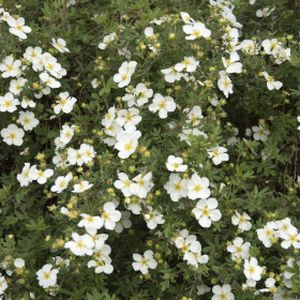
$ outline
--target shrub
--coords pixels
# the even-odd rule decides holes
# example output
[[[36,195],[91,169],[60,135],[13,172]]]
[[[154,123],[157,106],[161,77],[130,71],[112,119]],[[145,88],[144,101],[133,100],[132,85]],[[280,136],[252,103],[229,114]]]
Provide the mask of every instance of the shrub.
[[[1,121],[0,255],[1,259],[0,294],[4,299],[211,299],[215,300],[248,299],[294,299],[300,296],[299,250],[300,246],[298,154],[300,96],[299,21],[298,15],[300,8],[296,1],[234,1],[216,0],[204,1],[114,0],[110,1],[64,0],[48,1],[24,0],[16,1],[2,1],[0,9],[0,30],[2,45],[0,60],[1,88],[0,105]]]

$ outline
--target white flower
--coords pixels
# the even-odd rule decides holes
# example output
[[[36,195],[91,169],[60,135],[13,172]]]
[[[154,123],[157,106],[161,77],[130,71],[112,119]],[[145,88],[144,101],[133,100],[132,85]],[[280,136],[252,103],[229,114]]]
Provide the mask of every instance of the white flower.
[[[233,300],[235,299],[234,295],[231,290],[231,286],[228,284],[224,284],[223,286],[217,285],[213,286],[212,290],[213,294],[211,300]]]
[[[237,52],[236,51],[230,53],[230,57],[231,58],[227,59],[223,57],[222,56],[222,61],[227,73],[241,73],[242,71],[242,64],[239,62],[240,58]]]
[[[55,114],[59,114],[61,111],[67,114],[71,112],[73,109],[74,104],[78,101],[77,100],[75,97],[71,97],[68,92],[64,92],[60,93],[56,102],[56,106],[55,104],[54,109]]]
[[[35,116],[33,112],[28,111],[24,112],[25,111],[20,111],[19,113],[19,117],[17,121],[19,123],[22,125],[25,131],[30,131],[34,128],[39,124],[39,120],[35,118]]]
[[[154,95],[154,96],[152,104],[149,105],[149,110],[154,113],[158,112],[160,118],[163,119],[167,118],[168,114],[168,112],[172,112],[175,111],[176,107],[176,105],[173,98],[169,96],[164,96],[158,93]]]
[[[152,189],[153,185],[152,178],[152,172],[149,172],[144,175],[144,176],[141,174],[138,175],[132,179],[132,184],[130,185],[130,189],[133,195],[134,195],[140,198],[146,198],[146,197],[148,193]]]
[[[127,62],[126,61],[122,63],[118,70],[118,73],[114,75],[113,80],[117,83],[119,88],[125,87],[126,86],[130,83],[131,79],[131,77],[135,71],[137,65],[137,61],[133,61]]]
[[[209,157],[212,158],[214,165],[218,165],[222,163],[223,161],[227,161],[229,160],[229,156],[227,153],[227,149],[223,147],[216,147],[207,150]]]
[[[189,178],[187,189],[188,187],[188,198],[192,200],[199,199],[197,198],[204,199],[205,199],[209,197],[210,195],[209,184],[209,180],[205,177],[200,178],[198,174],[194,173],[190,179]]]
[[[80,235],[76,233],[72,233],[72,238],[73,240],[66,243],[65,243],[64,247],[71,250],[71,252],[77,256],[91,255],[93,254],[94,242],[91,236],[87,234],[81,235]]]
[[[39,77],[43,83],[44,83],[48,86],[53,89],[58,88],[61,86],[60,82],[55,79],[48,74],[47,72],[44,72],[40,74]]]
[[[169,68],[163,69],[160,71],[164,74],[164,78],[166,82],[170,83],[174,83],[176,81],[180,80],[182,78],[183,74],[179,72],[174,68],[176,67],[171,67]]]
[[[203,255],[201,254],[202,250],[202,247],[200,243],[197,239],[195,235],[189,235],[189,233],[187,230],[183,230],[178,233],[173,240],[175,246],[179,249],[184,253],[183,260],[187,261],[187,263],[192,265],[198,268],[198,264],[203,264],[207,263],[209,258],[207,255]]]
[[[154,258],[153,256],[154,254],[152,250],[149,250],[145,251],[143,255],[142,255],[135,253],[133,255],[134,262],[132,264],[133,268],[135,271],[139,271],[144,275],[148,273],[149,271],[149,269],[155,269],[157,266],[157,262]]]
[[[34,180],[34,173],[36,168],[35,164],[34,166],[30,166],[30,163],[25,163],[20,174],[17,175],[17,179],[22,187],[27,186]]]
[[[282,82],[278,81],[276,81],[274,77],[269,75],[267,72],[263,72],[263,75],[267,81],[267,88],[270,90],[274,90],[274,89],[278,90],[283,86]]]
[[[189,237],[193,237],[192,236],[188,236],[186,240],[187,251],[184,248],[180,249],[184,252],[183,260],[187,261],[187,264],[189,264],[197,268],[199,264],[205,264],[207,263],[209,258],[208,257],[207,255],[202,255],[202,247],[200,242],[196,240],[190,240],[189,242]]]
[[[81,144],[79,149],[68,148],[67,154],[68,156],[68,161],[70,164],[71,165],[75,165],[82,166],[83,164],[87,164],[91,162],[95,156],[96,154],[94,150],[93,146],[84,143],[82,144]]]
[[[275,9],[275,7],[272,8],[266,7],[262,9],[258,9],[256,12],[256,15],[258,18],[267,17],[271,15],[271,14]]]
[[[60,136],[58,137],[59,141],[59,145],[63,145],[64,146],[70,142],[74,135],[74,126],[70,126],[66,124],[65,123],[62,127],[62,129],[60,131]]]
[[[287,218],[281,220],[275,221],[275,225],[276,224],[279,236],[280,237],[284,239],[284,236],[289,233],[296,233],[298,229],[291,224],[291,219],[287,217]]]
[[[75,193],[81,193],[89,189],[94,185],[88,182],[90,181],[85,180],[81,180],[79,183],[75,184],[74,184],[72,192]]]
[[[41,269],[37,271],[36,275],[39,282],[39,285],[45,289],[56,285],[57,281],[57,275],[59,271],[58,269],[53,268],[53,265],[49,264],[45,264]]]
[[[256,258],[252,257],[250,259],[246,259],[244,263],[244,275],[245,275],[247,279],[251,280],[258,281],[261,279],[261,275],[263,270],[263,268],[259,266]]]
[[[240,45],[241,46],[241,50],[245,53],[251,55],[257,55],[258,53],[257,45],[256,42],[251,40],[246,39],[242,41]]]
[[[244,243],[243,239],[239,237],[236,237],[227,247],[227,251],[231,253],[231,259],[235,261],[239,259],[246,259],[249,257],[249,253],[251,245],[248,241]]]
[[[155,34],[154,35],[154,31],[152,27],[147,27],[144,29],[144,33],[146,37],[151,39]]]
[[[295,227],[291,226],[290,227],[290,228],[284,232],[280,233],[280,237],[284,240],[281,243],[281,247],[285,249],[287,249],[291,247],[292,246],[296,249],[300,249],[300,235]]]
[[[224,45],[229,46],[234,49],[237,45],[239,37],[239,32],[237,28],[232,28],[234,27],[227,26],[226,29],[226,33],[222,36]]]
[[[165,221],[162,214],[157,211],[158,210],[153,209],[153,207],[149,206],[147,206],[147,211],[144,215],[144,218],[147,224],[147,227],[151,230],[155,229],[159,224],[164,224]]]
[[[110,107],[108,111],[105,115],[101,122],[102,125],[107,128],[108,127],[110,127],[114,121],[116,116],[116,110],[114,106],[112,107]]]
[[[23,88],[28,81],[28,80],[22,77],[19,77],[19,78],[11,80],[10,84],[9,91],[15,95],[19,95],[23,89]]]
[[[31,47],[27,47],[24,54],[23,55],[24,58],[33,64],[33,69],[36,71],[42,71],[42,60],[41,62],[42,48],[40,47],[34,47],[36,48]]]
[[[36,103],[32,100],[27,98],[28,97],[23,97],[23,98],[21,102],[21,107],[24,108],[28,108],[28,107],[32,108],[36,107]]]
[[[291,49],[289,48],[284,49],[283,47],[277,47],[279,48],[275,49],[273,55],[275,59],[276,64],[280,64],[288,60],[290,60],[291,53]]]
[[[247,213],[243,212],[243,214],[238,213],[240,212],[235,211],[235,215],[232,216],[231,220],[233,225],[238,226],[238,228],[241,232],[248,231],[250,230],[252,226],[251,221],[250,223],[251,218]]]
[[[32,169],[32,176],[33,180],[35,180],[40,184],[45,184],[50,177],[53,176],[54,172],[52,169],[41,170],[38,170],[36,166],[33,166]]]
[[[123,172],[118,173],[118,175],[119,179],[114,182],[114,186],[122,192],[125,197],[129,197],[132,195],[132,191],[131,191],[130,187],[132,183],[127,174]]]
[[[274,231],[278,228],[277,227],[276,223],[272,221],[273,222],[268,222],[264,227],[256,230],[258,237],[259,240],[262,241],[262,242],[266,248],[270,248],[272,245],[277,239],[276,232]]]
[[[86,231],[90,234],[96,234],[97,230],[101,228],[102,228],[104,223],[102,218],[99,216],[92,216],[88,214],[83,213],[79,215],[83,218],[82,219],[78,224],[78,227],[84,227]]]
[[[17,268],[23,268],[25,266],[25,262],[24,259],[20,258],[16,258],[14,261],[14,266]]]
[[[265,142],[267,140],[270,133],[270,131],[261,125],[257,126],[252,126],[253,136],[255,140]]]
[[[199,65],[199,61],[197,61],[193,56],[191,57],[184,57],[184,60],[181,62],[176,64],[175,66],[175,70],[179,72],[181,72],[185,70],[190,73],[191,73],[195,72],[198,65]]]
[[[137,131],[135,126],[126,126],[125,130],[121,130],[116,136],[117,142],[114,146],[119,152],[118,151],[118,156],[123,159],[127,159],[130,155],[134,153],[138,145],[138,140],[141,136],[141,133],[138,129]]]
[[[72,173],[69,173],[65,176],[60,176],[55,180],[55,184],[51,187],[51,191],[53,192],[60,193],[68,187],[68,185],[72,179],[73,177]]]
[[[21,39],[26,39],[27,37],[26,33],[30,33],[31,32],[31,28],[30,27],[25,25],[25,21],[24,18],[20,17],[18,19],[14,19],[14,18],[10,16],[7,20],[7,23],[10,27],[9,32],[14,35],[20,38]]]
[[[153,96],[153,91],[152,89],[148,89],[143,83],[138,83],[134,90],[133,96],[134,94],[134,99],[132,103],[128,102],[128,106],[130,107],[136,104],[136,106],[140,107],[147,103],[148,103],[149,99]],[[123,96],[122,100],[123,99],[125,101]]]
[[[43,54],[42,53],[41,59],[43,68],[54,77],[59,79],[66,75],[66,70],[62,68],[62,66],[58,63],[56,58],[49,53],[47,52]],[[49,83],[48,85],[51,87]],[[41,76],[40,77],[42,80]]]
[[[220,210],[216,209],[218,205],[218,201],[214,198],[210,198],[208,199],[202,199],[197,203],[195,208],[192,211],[199,223],[201,227],[207,228],[211,226],[212,222],[216,222],[220,220],[222,216]]]
[[[4,58],[4,59],[0,65],[0,71],[2,72],[2,76],[3,78],[14,77],[19,77],[21,74],[22,73],[20,68],[21,64],[21,61],[19,60],[14,60],[14,57],[11,55]]]
[[[88,144],[83,143],[83,144],[80,145],[80,149],[79,150],[81,151],[84,163],[87,163],[85,164],[92,162],[96,155],[96,151],[95,153],[93,146]]]
[[[229,94],[232,94],[233,92],[233,85],[231,79],[230,79],[225,71],[220,71],[219,74],[219,78],[217,84],[218,84],[218,88],[223,92],[226,98],[228,98]]]
[[[117,210],[113,202],[106,202],[103,207],[103,212],[101,215],[101,217],[104,222],[104,227],[109,230],[114,230],[115,227],[117,222],[119,222],[121,218],[121,212]]]
[[[97,234],[95,233],[95,229],[93,229],[94,234],[93,232],[92,237],[94,241],[95,245],[95,247],[94,245],[95,250],[100,250],[104,247],[105,243],[105,242],[108,238],[108,234]]]
[[[132,213],[136,215],[140,215],[142,210],[142,206],[145,206],[145,200],[142,199],[138,197],[134,197],[125,199],[130,201],[126,201],[125,205],[127,209],[131,211]]]
[[[116,37],[116,33],[114,32],[108,35],[104,36],[103,41],[99,43],[98,47],[100,48],[98,49],[104,50],[106,49],[108,45],[112,43],[115,39]]]
[[[115,119],[116,123],[120,126],[125,126],[125,127],[129,125],[134,126],[138,125],[141,122],[142,118],[139,114],[140,112],[138,109],[133,107],[133,108],[126,109],[122,109],[117,111],[117,118]]]
[[[188,24],[192,23],[191,24],[195,22],[194,19],[193,20],[187,12],[180,12],[180,16],[184,23]]]
[[[280,43],[277,38],[276,40],[275,38],[270,40],[269,39],[265,39],[262,43],[262,47],[264,48],[264,52],[267,54],[272,55],[277,49],[281,47]]]
[[[185,172],[187,169],[187,165],[184,165],[183,163],[183,159],[180,157],[176,157],[172,155],[168,156],[166,164],[167,169],[172,172],[174,171],[177,172]]]
[[[181,177],[177,174],[170,174],[168,182],[164,185],[164,187],[169,195],[170,195],[171,200],[176,202],[180,200],[179,199],[187,196],[187,180],[185,179],[181,179]]]
[[[200,120],[203,119],[202,110],[200,106],[196,105],[197,106],[194,106],[190,109],[185,109],[184,112],[188,112],[187,116],[188,118],[188,123],[190,123],[191,122],[193,126],[196,126],[200,124]]]
[[[20,101],[19,100],[15,98],[13,94],[9,92],[10,93],[6,93],[4,96],[0,96],[0,112],[7,112],[11,113],[17,110],[17,106],[20,105]]]
[[[3,293],[4,295],[5,290],[9,287],[8,286],[7,282],[4,276],[2,276],[1,272],[0,275],[0,297]]]
[[[25,134],[23,129],[22,129],[18,127],[14,124],[9,124],[8,127],[1,130],[1,135],[3,139],[4,142],[9,145],[21,146],[23,143],[23,138]]]
[[[91,267],[95,268],[95,273],[99,274],[100,273],[110,274],[112,273],[114,269],[110,262],[112,262],[110,257],[109,256],[111,250],[110,246],[109,246],[105,244],[101,249],[98,249],[94,252],[95,260],[90,260],[88,263],[88,267],[91,268]]]
[[[188,35],[184,38],[187,40],[193,40],[197,39],[201,37],[208,38],[211,36],[211,30],[207,29],[205,25],[203,23],[199,22],[193,22],[195,23],[185,25],[183,26],[183,30],[185,34],[187,34]]]
[[[52,46],[58,50],[59,52],[63,53],[68,52],[66,53],[70,52],[68,48],[66,47],[66,43],[64,39],[60,38],[57,39],[53,38],[52,37],[51,42]]]

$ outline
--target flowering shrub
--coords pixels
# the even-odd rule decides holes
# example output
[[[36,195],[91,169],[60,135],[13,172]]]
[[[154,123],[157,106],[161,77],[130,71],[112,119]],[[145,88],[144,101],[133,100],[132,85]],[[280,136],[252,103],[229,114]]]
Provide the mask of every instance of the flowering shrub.
[[[0,2],[0,34],[2,38],[0,61],[1,84],[0,103],[1,166],[0,207],[0,298],[7,299],[206,299],[218,300],[293,299],[300,297],[300,226],[298,161],[300,108],[299,6],[296,1],[234,1],[218,0],[192,1],[168,0],[107,1],[65,0],[49,1],[22,0]]]

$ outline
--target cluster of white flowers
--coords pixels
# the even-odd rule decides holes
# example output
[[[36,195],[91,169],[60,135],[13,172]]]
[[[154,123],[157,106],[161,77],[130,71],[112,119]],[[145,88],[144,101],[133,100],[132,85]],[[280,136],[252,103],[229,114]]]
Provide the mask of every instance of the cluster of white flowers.
[[[192,18],[191,18],[189,14],[185,12],[181,12],[180,14],[182,19],[185,24],[183,27],[183,30],[186,35],[186,40],[195,40],[202,37],[206,39],[208,39],[211,35],[211,30],[208,29],[202,22],[198,21],[196,21]]]
[[[160,70],[164,75],[164,77],[165,81],[169,83],[173,83],[182,79],[182,78],[187,81],[193,80],[193,76],[191,74],[195,73],[197,68],[199,65],[199,61],[198,61],[192,56],[190,57],[184,57],[184,59],[180,62],[171,67],[164,69]]]
[[[208,255],[203,255],[202,252],[202,246],[195,235],[190,235],[188,231],[188,230],[185,229],[180,231],[173,237],[172,241],[176,247],[180,250],[183,256],[183,260],[187,261],[187,264],[191,265],[197,268],[199,264],[205,264],[207,263],[209,258]]]
[[[27,186],[31,183],[31,182],[36,180],[39,184],[45,184],[49,178],[53,176],[54,172],[52,169],[43,169],[45,170],[40,169],[35,165],[30,166],[30,163],[25,163],[22,170],[20,174],[17,175],[17,179],[22,187]]]
[[[118,173],[118,180],[114,181],[114,186],[121,191],[125,198],[125,207],[135,215],[139,215],[142,214],[146,222],[148,228],[152,230],[156,228],[159,224],[163,224],[165,221],[163,215],[156,209],[150,205],[147,205],[145,200],[149,192],[150,192],[154,185],[152,181],[152,174],[153,173],[149,172],[144,175],[140,174],[136,176],[131,180],[126,173],[122,172]]]
[[[296,249],[300,249],[300,235],[297,228],[291,224],[291,218],[285,218],[285,219],[274,221],[269,222],[262,228],[256,230],[258,238],[263,244],[267,248],[269,248],[281,238],[281,247],[285,249],[292,247]]]
[[[65,243],[65,248],[69,249],[75,256],[92,256],[92,259],[88,263],[88,268],[94,268],[96,273],[103,273],[108,274],[112,273],[114,268],[111,263],[112,261],[110,257],[111,247],[105,243],[109,236],[108,234],[98,232],[102,227],[110,231],[114,230],[118,233],[122,232],[124,228],[131,228],[130,213],[126,211],[122,212],[116,209],[118,203],[112,202],[106,202],[103,206],[102,213],[98,216],[94,216],[84,213],[81,214],[81,219],[78,224],[78,228],[84,228],[86,232],[85,234],[81,235],[75,232],[72,235],[72,240]],[[61,213],[67,215],[68,215],[68,209],[63,207],[62,206]]]
[[[79,149],[75,149],[71,148],[71,147],[67,149],[67,159],[70,165],[74,165],[83,166],[81,165],[86,164],[91,163],[94,158],[96,154],[92,145],[89,145],[85,143],[84,143],[82,144],[81,144]]]
[[[0,112],[15,113],[19,105],[24,109],[36,107],[36,103],[26,95],[22,96],[22,92],[27,90],[28,82],[26,78],[26,73],[30,71],[29,65],[33,71],[38,73],[40,84],[35,83],[39,90],[34,96],[36,99],[40,99],[43,95],[49,95],[52,89],[60,88],[61,84],[58,80],[66,75],[67,71],[58,63],[56,58],[48,52],[43,53],[42,48],[28,46],[23,55],[23,60],[19,59],[15,59],[14,55],[9,55],[4,58],[0,64],[0,71],[3,78],[15,78],[10,81],[9,88],[9,92],[0,97]],[[32,131],[40,122],[32,111],[27,110],[25,111],[21,110],[18,113],[17,123],[23,127],[21,128],[14,124],[10,124],[1,130],[1,134],[3,141],[9,145],[21,146],[24,141],[25,131]],[[32,30],[25,24],[24,18],[15,19],[7,14],[3,14],[1,18],[9,24],[10,28],[10,32],[22,39],[27,38],[26,34]],[[58,102],[54,109],[55,113],[59,113],[61,110],[66,113],[71,112],[76,99],[69,97],[69,93],[60,93]],[[59,38],[55,43],[55,48],[59,44],[63,45],[60,52],[66,52],[65,41]]]
[[[137,170],[137,175],[131,178],[124,172],[119,171],[113,185],[123,195],[125,211],[118,210],[118,202],[113,200],[104,203],[98,216],[80,212],[79,230],[86,230],[83,234],[74,231],[71,238],[63,246],[76,256],[87,256],[91,258],[87,264],[88,268],[93,268],[96,273],[111,274],[114,269],[110,255],[112,250],[106,242],[109,238],[109,233],[98,233],[101,229],[110,232],[120,233],[131,226],[130,214],[143,216],[149,230],[154,230],[160,225],[165,223],[165,217],[161,206],[147,201],[153,196],[152,191],[154,187],[152,172],[143,167]],[[157,113],[160,119],[167,119],[172,112],[182,111],[186,118],[180,128],[178,139],[190,145],[190,136],[202,137],[208,141],[208,135],[202,129],[205,119],[200,106],[182,107],[176,103],[168,89],[165,96],[160,93],[154,93],[148,82],[140,82],[133,86],[129,85],[137,67],[137,61],[124,61],[112,79],[121,88],[125,88],[125,94],[117,99],[118,103],[110,108],[101,121],[106,136],[101,140],[107,145],[117,150],[121,163],[137,152],[142,132],[136,128],[142,121],[142,113],[147,103],[147,113]],[[52,193],[61,194],[72,184],[71,193],[84,193],[95,185],[84,178],[79,178],[72,169],[92,166],[97,154],[91,141],[78,142],[76,147],[67,146],[72,140],[76,132],[76,126],[65,122],[59,129],[59,135],[54,138],[55,156],[51,159],[55,166],[52,170],[45,165],[37,165],[25,162],[21,171],[16,177],[22,188],[35,181],[39,184],[46,184],[54,174],[54,170],[65,171],[55,177],[50,187]],[[20,105],[23,109],[35,108],[36,102],[22,95],[28,84],[25,74],[29,67],[37,73],[40,86],[34,96],[37,100],[61,87],[60,79],[68,73],[51,53],[45,52],[39,47],[27,47],[22,59],[17,59],[12,55],[6,56],[0,64],[0,71],[3,79],[13,78],[9,84],[9,91],[0,98],[0,113],[15,113]],[[177,202],[181,199],[198,200],[191,212],[202,228],[210,228],[214,222],[220,221],[222,217],[218,200],[210,196],[215,184],[202,174],[202,166],[188,165],[182,153],[172,153],[166,159],[165,166],[170,173],[164,188],[172,201]],[[233,92],[233,74],[242,74],[243,70],[240,54],[259,55],[262,46],[265,54],[273,56],[277,65],[290,59],[291,51],[276,39],[264,40],[260,45],[252,40],[239,41],[241,26],[237,21],[233,13],[233,6],[224,1],[210,0],[210,5],[219,7],[220,16],[229,22],[222,37],[224,50],[221,60],[222,65],[216,84],[227,99]],[[242,264],[246,282],[244,288],[254,288],[264,275],[265,267],[260,266],[257,259],[251,256],[251,243],[238,236],[228,243],[227,250],[236,264]],[[268,222],[264,227],[256,230],[258,238],[268,249],[280,239],[282,249],[300,248],[300,235],[288,217],[282,220]],[[209,256],[202,253],[202,246],[195,235],[183,228],[171,240],[187,263],[196,268],[208,262]],[[206,83],[195,79],[201,63],[195,57],[186,55],[182,60],[167,68],[160,70],[167,84],[173,84],[182,79],[202,86]],[[22,128],[12,123],[0,131],[3,141],[9,145],[21,146],[24,140],[25,132],[33,130],[40,122],[33,112],[20,110],[15,120]],[[45,264],[36,274],[40,287],[51,290],[57,288],[57,279],[61,266],[67,267],[71,262],[57,256],[52,264]],[[183,30],[187,42],[204,38],[208,43],[212,33],[201,21],[195,21],[187,12],[181,12],[180,16],[184,23]],[[72,112],[77,99],[66,90],[58,94],[52,106],[55,118]],[[146,250],[143,255],[134,252],[132,267],[144,275],[158,266],[153,250]],[[1,17],[10,27],[9,32],[24,40],[31,30],[25,23],[23,18],[14,18],[0,11]],[[230,160],[227,148],[207,142],[205,153],[215,167]],[[212,290],[212,300],[235,300],[230,284],[212,286],[212,289],[200,285],[197,294],[201,295]],[[231,219],[232,225],[237,226],[238,234],[252,230],[251,217],[245,212],[235,211]],[[260,124],[247,129],[246,135],[251,136],[257,141],[266,142],[270,133],[265,124]],[[153,28],[148,26],[144,30],[149,49],[156,55],[159,48],[156,43],[158,37]],[[276,280],[270,277],[265,280],[265,288],[256,292],[274,292],[274,299],[279,299],[284,291],[275,288]],[[266,81],[268,90],[280,90],[283,84],[265,71],[260,74]],[[60,38],[52,38],[51,45],[60,53],[70,52],[64,39]],[[99,50],[104,50],[117,39],[117,34],[113,32],[105,36],[98,46]],[[7,288],[7,280],[0,274],[0,297]],[[237,128],[229,140],[221,141],[230,146],[236,143],[238,132]],[[281,275],[284,279],[285,287],[289,288],[292,275],[286,271]],[[25,262],[19,258],[14,261],[15,268],[24,268]],[[60,213],[73,218],[68,208],[61,206]],[[218,106],[220,102],[217,96],[210,98],[211,106]],[[150,23],[158,25],[164,23],[167,19],[161,18]],[[176,120],[167,124],[170,129],[174,129],[177,125]],[[91,82],[94,89],[100,85],[99,81],[95,79]],[[288,266],[293,263],[289,259]],[[300,122],[300,116],[296,119]]]
[[[291,49],[289,48],[284,48],[284,47],[281,42],[278,41],[278,39],[267,39],[262,42],[262,46],[264,50],[265,53],[274,57],[276,65],[277,64],[281,64],[286,61],[290,60],[291,53]]]
[[[115,107],[111,107],[105,116],[102,120],[102,124],[105,128],[105,133],[108,137],[103,140],[107,145],[112,146],[119,151],[118,156],[123,159],[126,159],[136,151],[138,145],[138,141],[141,136],[141,133],[136,127],[141,120],[142,119],[137,108],[133,108],[117,110]]]
[[[178,201],[180,198],[187,197],[191,200],[201,199],[205,199],[210,196],[209,181],[206,177],[200,178],[198,174],[194,173],[190,179],[182,179],[179,174],[172,173],[169,177],[169,180],[164,186],[172,201]]]

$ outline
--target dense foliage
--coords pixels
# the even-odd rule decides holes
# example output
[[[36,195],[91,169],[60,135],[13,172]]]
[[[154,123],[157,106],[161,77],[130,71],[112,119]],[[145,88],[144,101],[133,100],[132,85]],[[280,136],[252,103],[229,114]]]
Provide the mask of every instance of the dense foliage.
[[[300,4],[292,0],[231,0],[110,0],[1,0],[0,5],[0,34],[1,38],[0,63],[0,161],[1,165],[0,196],[0,299],[133,299],[210,299],[214,300],[293,299],[300,297],[300,218],[299,198],[300,62],[299,50]]]

